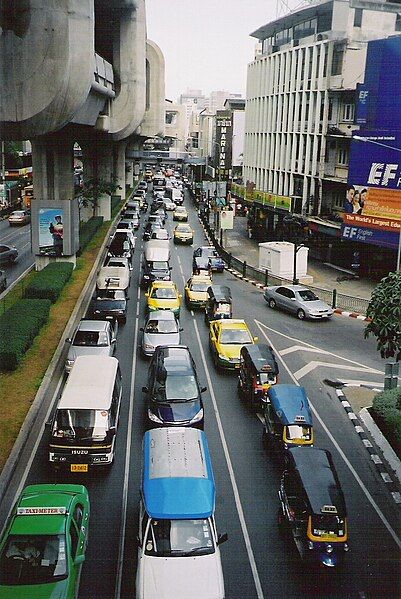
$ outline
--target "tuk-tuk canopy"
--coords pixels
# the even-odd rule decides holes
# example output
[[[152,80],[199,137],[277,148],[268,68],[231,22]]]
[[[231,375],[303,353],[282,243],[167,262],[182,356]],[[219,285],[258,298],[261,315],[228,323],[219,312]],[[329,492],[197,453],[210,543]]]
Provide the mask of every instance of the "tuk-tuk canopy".
[[[280,372],[279,371],[277,363],[273,353],[270,349],[268,345],[264,344],[255,344],[251,345],[247,345],[242,348],[241,353],[245,356],[247,353],[257,372],[271,372],[276,375]]]
[[[284,426],[296,424],[312,426],[312,415],[306,393],[304,388],[296,385],[284,384],[277,384],[268,389],[268,396],[275,411]]]
[[[217,303],[221,302],[231,304],[232,299],[231,296],[231,289],[227,286],[213,285],[208,288],[208,293],[209,297],[214,299]]]
[[[326,450],[309,447],[296,447],[288,450],[290,467],[296,469],[303,487],[312,512],[315,515],[327,514],[337,515],[340,517],[346,517],[346,511],[345,500],[330,452]]]

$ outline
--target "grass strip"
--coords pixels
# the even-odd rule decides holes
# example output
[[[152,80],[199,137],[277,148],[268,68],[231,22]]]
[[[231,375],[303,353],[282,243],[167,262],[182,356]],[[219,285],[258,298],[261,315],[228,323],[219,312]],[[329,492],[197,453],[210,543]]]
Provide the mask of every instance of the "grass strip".
[[[2,470],[30,407],[38,390],[65,328],[89,275],[98,253],[110,226],[110,222],[105,222],[97,232],[81,256],[77,260],[76,267],[72,274],[71,278],[62,291],[56,303],[52,305],[48,322],[41,330],[30,349],[26,353],[23,360],[14,372],[0,374],[0,404],[2,408],[2,417],[0,421],[0,470]],[[16,299],[11,298],[7,303],[8,308],[20,298],[23,291],[29,283],[26,281],[20,289],[19,285],[9,293]],[[29,273],[29,278],[36,273]]]

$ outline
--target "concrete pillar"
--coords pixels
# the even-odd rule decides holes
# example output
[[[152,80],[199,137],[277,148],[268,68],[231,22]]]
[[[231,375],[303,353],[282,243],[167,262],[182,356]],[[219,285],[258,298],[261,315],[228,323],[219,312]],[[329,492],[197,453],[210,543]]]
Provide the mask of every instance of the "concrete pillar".
[[[73,141],[65,132],[38,137],[31,140],[32,148],[33,180],[35,201],[33,206],[32,233],[32,246],[36,255],[35,262],[36,270],[40,270],[53,261],[71,261],[75,266],[76,258],[75,254],[78,248],[78,226],[75,221],[74,188]],[[41,251],[41,245],[39,229],[39,209],[43,208],[50,209],[54,207],[62,211],[63,219],[64,236],[62,250],[62,255],[39,255]]]
[[[134,164],[132,160],[127,160],[125,161],[126,171],[126,184],[129,188],[133,189],[134,173]]]
[[[115,146],[115,166],[116,182],[119,188],[116,191],[116,195],[120,196],[123,201],[126,197],[126,182],[125,159],[125,155],[126,151],[127,143],[126,141],[120,141]]]
[[[82,149],[83,159],[83,166],[84,184],[90,180],[109,182],[115,180],[115,176],[113,154],[113,142],[106,140],[100,140],[96,138],[92,140],[78,141]],[[104,193],[99,197],[95,211],[95,216],[102,216],[106,221],[111,219],[111,195]]]

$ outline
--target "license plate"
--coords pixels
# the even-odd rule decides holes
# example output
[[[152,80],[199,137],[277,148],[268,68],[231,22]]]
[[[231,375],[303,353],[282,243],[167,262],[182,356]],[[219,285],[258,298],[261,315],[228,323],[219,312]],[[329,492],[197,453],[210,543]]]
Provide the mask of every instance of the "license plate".
[[[240,364],[235,364],[235,368],[237,369],[240,368]]]
[[[88,472],[88,464],[71,464],[70,467],[71,472]]]

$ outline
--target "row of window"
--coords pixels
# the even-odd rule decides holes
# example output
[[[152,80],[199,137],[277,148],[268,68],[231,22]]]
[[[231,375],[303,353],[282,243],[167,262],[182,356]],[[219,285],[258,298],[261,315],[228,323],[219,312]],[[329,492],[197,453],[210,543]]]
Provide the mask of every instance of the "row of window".
[[[285,28],[264,39],[262,43],[262,52],[265,53],[270,51],[271,47],[284,45],[293,39],[300,39],[322,32],[331,30],[332,20],[332,11],[326,11],[311,19],[305,20],[291,27]]]

